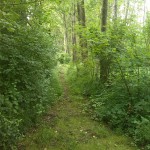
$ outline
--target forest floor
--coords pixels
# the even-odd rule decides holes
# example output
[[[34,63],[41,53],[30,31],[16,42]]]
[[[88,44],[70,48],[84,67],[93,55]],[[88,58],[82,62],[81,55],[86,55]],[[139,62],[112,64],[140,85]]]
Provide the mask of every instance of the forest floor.
[[[59,100],[50,110],[43,118],[40,125],[35,129],[31,132],[27,134],[23,140],[19,143],[18,149],[23,150],[137,150],[137,148],[132,145],[132,140],[128,137],[115,133],[108,128],[103,124],[95,121],[90,118],[88,114],[84,110],[84,105],[86,102],[83,97],[72,94],[72,93],[66,80],[63,72],[60,72],[60,80],[63,91],[62,95]]]

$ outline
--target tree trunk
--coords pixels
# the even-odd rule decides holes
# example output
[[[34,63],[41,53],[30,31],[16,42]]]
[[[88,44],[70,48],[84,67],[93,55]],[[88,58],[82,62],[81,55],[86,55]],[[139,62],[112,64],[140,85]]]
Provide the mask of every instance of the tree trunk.
[[[129,9],[130,1],[131,0],[127,0],[126,12],[125,17],[125,24],[127,22]]]
[[[77,61],[77,53],[75,45],[76,47],[76,37],[75,28],[76,18],[76,14],[75,3],[73,3],[72,8],[73,6],[73,10],[72,21],[72,46],[73,54],[72,52],[73,58],[73,62],[76,63]]]
[[[82,1],[77,3],[78,17],[78,21],[81,28],[82,29],[86,28],[86,22],[85,11],[84,4],[84,0],[80,0]],[[88,56],[87,45],[87,41],[86,40],[83,36],[81,32],[79,35],[79,43],[81,48],[81,52],[82,60],[83,62]]]
[[[68,54],[70,53],[69,49],[68,36],[68,30],[67,26],[66,15],[64,11],[63,15],[64,27],[64,47],[65,53],[69,53]]]
[[[106,58],[108,57],[104,55],[106,54],[101,53],[100,60],[100,81],[103,83],[107,82],[109,73],[109,65],[108,61],[110,61]],[[107,28],[106,25],[107,27],[107,18],[108,4],[108,0],[103,0],[102,12],[101,29],[102,32],[106,32]]]
[[[115,22],[117,19],[118,13],[117,15],[118,11],[118,0],[114,0],[114,18]]]
[[[27,25],[28,22],[27,17],[27,8],[25,6],[21,9],[20,14],[20,20],[21,24],[26,25]],[[21,0],[21,3],[26,3],[26,0]]]
[[[107,19],[108,5],[108,0],[103,0],[102,13],[101,27],[101,31],[104,32],[106,31]]]

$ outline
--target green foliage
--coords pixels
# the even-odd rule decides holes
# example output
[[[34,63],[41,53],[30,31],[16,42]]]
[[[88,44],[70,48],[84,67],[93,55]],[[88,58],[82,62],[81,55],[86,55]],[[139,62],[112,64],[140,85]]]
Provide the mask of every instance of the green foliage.
[[[71,0],[64,1],[56,0],[35,2],[15,0],[11,3],[5,0],[2,0],[0,7],[0,94],[0,140],[0,149],[13,149],[16,141],[27,128],[35,125],[39,117],[45,112],[48,105],[53,103],[57,95],[61,93],[58,87],[58,82],[55,76],[54,68],[56,65],[56,46],[62,49],[63,43],[64,31],[67,30],[69,49],[73,48],[76,55],[76,59],[68,71],[68,76],[71,83],[71,89],[77,93],[92,97],[89,106],[93,111],[95,119],[104,121],[114,129],[123,131],[133,136],[137,144],[146,149],[150,149],[150,139],[149,128],[150,120],[149,115],[150,101],[150,93],[149,89],[150,81],[149,73],[150,47],[150,18],[148,12],[146,22],[143,27],[135,20],[138,20],[133,10],[129,3],[129,8],[122,9],[124,4],[121,0],[118,4],[118,14],[115,20],[112,16],[115,13],[109,7],[107,30],[106,32],[101,32],[99,22],[99,6],[103,4],[100,2],[90,0],[85,2],[86,16],[86,26],[82,28],[76,25],[76,21],[71,20],[75,17],[76,8],[72,11],[74,4]],[[80,36],[87,41],[88,57],[81,61],[81,54],[84,50],[80,46],[82,39],[78,38],[73,42],[73,34]],[[70,54],[61,53],[58,59],[61,64],[70,63]],[[136,2],[138,10],[142,8],[142,3]],[[105,82],[102,80],[102,76],[107,77]],[[113,1],[110,1],[110,6],[114,5]],[[52,137],[50,132],[50,137],[46,137],[46,140]],[[66,14],[66,22],[63,17]],[[58,35],[56,39],[54,35]]]
[[[76,67],[69,70],[69,74],[70,80],[73,84],[74,89],[78,89],[79,93],[90,96],[89,109],[92,109],[92,117],[97,120],[103,121],[109,125],[113,129],[126,133],[134,138],[136,144],[146,149],[149,149],[150,139],[149,128],[150,120],[149,116],[150,112],[149,110],[150,106],[150,98],[149,83],[150,79],[149,74],[149,60],[150,56],[149,49],[149,19],[147,19],[147,22],[144,28],[145,34],[143,35],[141,31],[143,29],[134,24],[127,26],[123,20],[118,19],[116,23],[109,25],[108,31],[106,33],[102,33],[96,28],[90,27],[86,32],[84,36],[88,39],[89,57],[85,64],[76,64]],[[108,80],[104,85],[100,79],[101,71],[100,64],[101,60],[105,60],[105,67],[108,67]]]
[[[140,118],[142,119],[138,122],[136,122],[137,127],[136,128],[135,133],[135,137],[134,137],[137,143],[143,146],[147,145],[146,146],[145,150],[146,148],[147,150],[150,149],[150,141],[149,143],[150,139],[150,119],[147,119],[143,117]]]
[[[34,9],[33,4],[24,5],[19,3],[21,5],[16,5],[12,7],[6,3],[6,6],[0,6],[1,10],[0,11],[0,32],[0,74],[0,140],[0,149],[13,149],[16,143],[19,138],[27,129],[31,127],[37,123],[39,117],[46,111],[48,106],[53,103],[60,92],[58,85],[58,82],[54,73],[54,67],[57,65],[55,56],[57,51],[54,45],[55,37],[48,33],[46,28],[44,28],[39,24],[40,17],[37,20],[38,11],[42,9],[42,5],[40,6],[36,5],[36,9]],[[28,15],[30,19],[26,19]]]
[[[69,63],[71,59],[69,55],[70,54],[65,53],[61,53],[58,59],[61,65],[62,64],[68,64]]]
[[[17,33],[13,33],[13,35],[1,34],[0,37],[0,50],[1,48],[0,57],[0,77],[1,81],[0,86],[0,97],[1,99],[0,104],[1,122],[0,135],[1,139],[0,146],[5,147],[7,146],[11,148],[11,147],[24,129],[32,126],[32,124],[37,122],[37,118],[46,110],[47,105],[53,102],[56,96],[56,87],[54,90],[54,84],[55,80],[53,77],[53,70],[52,70],[55,65],[55,50],[52,44],[53,37],[49,38],[48,35],[44,34],[36,29],[31,29],[23,28]]]
[[[92,96],[89,104],[89,108],[93,110],[92,115],[94,119],[106,122],[107,124],[111,126],[112,129],[115,129],[122,132],[122,131],[134,137],[136,144],[143,147],[148,148],[150,139],[149,133],[150,125],[149,127],[150,121],[149,115],[150,111],[149,110],[150,106],[149,99],[146,98],[146,94],[145,96],[138,97],[134,95],[136,97],[132,97],[132,105],[131,102],[131,97],[129,97],[128,92],[125,91],[124,86],[122,81],[118,81],[116,85],[111,86],[111,88],[107,89],[108,88],[103,88],[103,90],[100,90],[101,94],[98,94],[94,96]],[[133,95],[136,90],[136,86],[132,84],[133,91],[132,93]]]
[[[13,144],[17,141],[20,135],[19,127],[21,120],[17,119],[14,118],[16,117],[9,119],[11,118],[6,118],[6,114],[4,117],[1,113],[0,116],[0,138],[2,139],[0,143],[0,148],[8,149],[6,148],[10,147],[8,148],[13,148],[14,146]],[[7,142],[7,146],[6,144]]]
[[[97,88],[99,87],[99,82],[98,84],[96,76],[94,73],[95,66],[94,68],[95,63],[93,64],[90,60],[86,62],[86,64],[81,64],[83,63],[77,64],[75,65],[77,66],[71,65],[70,65],[69,69],[68,67],[68,72],[67,74],[69,82],[71,86],[72,91],[77,94],[83,94],[85,96],[90,96],[92,92],[93,94],[97,92]],[[86,65],[86,69],[85,70],[85,65]]]

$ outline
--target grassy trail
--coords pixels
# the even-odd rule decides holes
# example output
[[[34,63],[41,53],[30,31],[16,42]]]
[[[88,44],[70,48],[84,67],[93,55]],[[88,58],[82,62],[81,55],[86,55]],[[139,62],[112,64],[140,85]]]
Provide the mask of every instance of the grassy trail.
[[[64,78],[64,74],[60,72],[60,81],[63,88],[63,93],[58,103],[54,105],[43,119],[40,126],[33,132],[28,134],[24,140],[20,144],[20,148],[18,149],[24,150],[22,149],[29,150],[138,150],[131,145],[131,140],[127,137],[114,133],[109,129],[104,126],[104,125],[90,119],[90,118],[83,110],[83,105],[85,102],[82,97],[74,96],[69,90],[69,86]]]

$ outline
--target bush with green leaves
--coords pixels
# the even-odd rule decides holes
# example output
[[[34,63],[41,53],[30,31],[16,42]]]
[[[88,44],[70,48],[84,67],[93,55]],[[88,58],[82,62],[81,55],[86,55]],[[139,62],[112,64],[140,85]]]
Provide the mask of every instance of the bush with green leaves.
[[[36,123],[39,116],[46,111],[47,106],[53,102],[57,96],[57,92],[58,84],[55,79],[53,75],[53,70],[56,64],[55,59],[56,50],[54,49],[53,42],[54,41],[53,37],[48,34],[41,29],[26,27],[21,27],[20,29],[12,32],[6,32],[0,34],[0,92],[0,137],[0,147],[6,149],[11,149],[20,135],[24,132],[26,128],[30,127]]]
[[[3,148],[6,149],[9,147],[9,148],[13,148],[14,146],[13,144],[19,139],[20,135],[19,127],[21,120],[22,119],[18,120],[20,119],[15,119],[15,115],[14,118],[7,118],[6,114],[4,117],[1,113],[0,115],[0,136],[1,140],[0,144],[0,148],[3,149]]]
[[[60,53],[58,60],[59,60],[60,64],[68,64],[69,63],[71,59],[69,55],[70,54],[64,53]]]
[[[83,94],[85,96],[90,96],[92,92],[92,94],[93,94],[97,92],[97,88],[99,87],[99,83],[97,81],[93,72],[93,69],[90,69],[93,67],[93,63],[92,65],[91,61],[87,61],[85,64],[81,63],[76,64],[76,66],[72,64],[68,69],[67,75],[68,77],[69,82],[71,86],[72,91],[77,94]],[[86,70],[85,68],[86,65]]]
[[[133,136],[135,141],[137,145],[144,147],[146,148],[147,150],[150,143],[150,134],[148,134],[150,131],[150,120],[149,116],[150,112],[149,108],[150,108],[149,98],[144,93],[138,98],[134,92],[138,90],[136,86],[132,84],[132,87],[130,84],[130,88],[132,88],[134,96],[132,97],[129,96],[127,91],[125,91],[124,84],[122,81],[115,83],[117,84],[110,87],[109,88],[109,89],[105,88],[101,90],[101,94],[98,94],[92,97],[89,106],[92,110],[93,108],[93,115],[94,119],[100,120],[103,121],[109,125],[112,129],[116,129],[122,132],[124,132],[131,136]],[[131,81],[128,80],[128,83],[131,83]],[[143,80],[145,80],[144,77]]]
[[[68,71],[70,75],[70,79],[73,83],[74,88],[79,90],[81,94],[92,97],[89,103],[89,108],[93,110],[93,114],[92,117],[97,120],[103,121],[109,125],[113,129],[126,133],[134,138],[136,144],[146,149],[149,149],[150,139],[150,134],[146,134],[146,132],[149,133],[150,113],[150,94],[149,87],[150,83],[149,68],[149,58],[150,60],[149,44],[145,43],[144,39],[149,43],[149,23],[145,27],[146,35],[141,34],[142,28],[138,28],[135,24],[128,26],[121,20],[118,19],[117,24],[110,25],[106,33],[102,33],[99,29],[95,28],[91,28],[87,29],[86,36],[88,43],[89,57],[87,61],[89,63],[81,64],[76,64],[76,67],[72,68]],[[101,80],[101,68],[100,63],[101,58],[107,60],[104,67],[108,67],[108,79],[104,84]],[[71,74],[72,70],[76,73]]]

